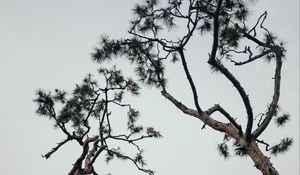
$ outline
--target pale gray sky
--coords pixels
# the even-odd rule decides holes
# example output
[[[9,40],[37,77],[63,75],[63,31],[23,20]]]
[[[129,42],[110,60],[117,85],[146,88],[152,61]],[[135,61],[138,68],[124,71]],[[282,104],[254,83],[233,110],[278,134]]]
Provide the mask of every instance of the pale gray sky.
[[[69,144],[55,154],[47,161],[40,156],[49,150],[65,137],[58,131],[54,130],[49,120],[37,117],[34,112],[36,107],[33,103],[34,93],[37,88],[43,88],[51,90],[58,88],[70,90],[89,72],[95,72],[99,65],[90,62],[90,54],[97,43],[100,35],[106,33],[113,38],[126,37],[132,7],[135,1],[129,0],[86,0],[0,0],[0,107],[0,131],[2,135],[0,145],[0,166],[1,174],[16,175],[21,174],[32,175],[41,174],[45,175],[60,174],[67,174],[76,158],[80,153],[76,144]],[[243,174],[247,175],[260,174],[253,166],[251,159],[233,157],[225,161],[217,152],[217,143],[221,142],[223,135],[210,129],[201,130],[202,122],[185,116],[160,95],[159,90],[144,90],[141,98],[129,99],[143,112],[140,122],[147,126],[153,126],[162,132],[164,138],[159,140],[145,140],[142,144],[146,150],[145,155],[149,168],[154,169],[158,175],[205,174],[209,175],[226,174]],[[282,137],[289,136],[294,138],[295,143],[289,152],[270,159],[281,174],[299,174],[299,0],[276,1],[261,0],[256,2],[255,8],[252,12],[254,20],[267,9],[269,13],[266,24],[282,39],[287,42],[287,60],[284,65],[283,72],[282,90],[280,104],[283,112],[289,112],[292,118],[285,128],[279,129],[271,127],[263,135],[264,139],[272,144],[278,142]],[[189,54],[190,64],[198,67],[191,66],[191,71],[199,82],[206,82],[197,85],[199,89],[200,103],[206,108],[216,103],[220,103],[237,116],[241,122],[245,114],[239,98],[232,87],[222,76],[210,72],[206,62],[207,54],[210,48],[209,42],[192,41],[201,48],[195,49],[191,48]],[[273,65],[266,65],[252,64],[246,69],[235,68],[234,73],[243,78],[242,82],[248,91],[256,114],[264,111],[268,102],[271,98]],[[169,68],[167,74],[170,78],[168,86],[173,93],[184,102],[192,106],[191,96],[185,77],[181,74],[180,65]],[[109,165],[99,162],[97,167],[103,175],[110,172],[114,175],[123,174],[142,174],[129,162],[116,161]]]

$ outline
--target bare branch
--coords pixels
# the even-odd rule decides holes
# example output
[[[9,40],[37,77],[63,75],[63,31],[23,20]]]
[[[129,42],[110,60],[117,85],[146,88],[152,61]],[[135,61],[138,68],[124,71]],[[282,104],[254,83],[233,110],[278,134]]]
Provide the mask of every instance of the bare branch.
[[[197,10],[196,12],[194,22],[193,20],[191,16],[192,16],[191,10],[193,9],[192,4],[190,1],[189,9],[188,22],[187,26],[188,30],[187,34],[181,39],[181,46],[182,48],[187,44],[194,32],[196,28],[199,21],[199,16],[198,18],[199,11]],[[192,24],[192,28],[191,29],[190,24]]]
[[[268,110],[266,114],[266,116],[261,124],[252,134],[254,138],[258,138],[258,137],[266,128],[270,122],[276,111],[277,110],[280,93],[280,87],[281,75],[282,59],[277,54],[276,56],[276,66],[274,80],[274,90],[272,100]]]
[[[219,37],[219,18],[221,6],[222,4],[222,0],[218,0],[218,2],[215,13],[214,12],[213,28],[213,41],[212,48],[210,56],[210,60],[215,60],[218,47]]]
[[[83,121],[84,126],[87,128],[87,129],[83,135],[82,133],[81,139],[83,139],[89,132],[91,128],[88,123],[88,120],[94,109],[95,104],[96,104],[98,99],[100,95],[101,94],[97,94],[96,98],[92,101],[92,104],[86,117]]]
[[[209,109],[208,111],[211,115],[214,111],[218,111],[226,117],[229,121],[229,122],[235,126],[235,128],[239,130],[240,135],[243,135],[242,129],[241,125],[237,124],[235,119],[232,117],[231,116],[225,109],[223,109],[220,105],[216,104],[215,106],[214,104],[214,107]]]
[[[183,67],[187,78],[191,87],[193,95],[194,103],[199,114],[202,114],[203,112],[199,105],[198,98],[198,96],[197,91],[192,78],[187,65],[184,53],[183,54],[183,49],[181,49],[180,48],[179,53],[181,57]]]
[[[265,149],[266,151],[270,151],[269,146],[271,146],[267,143],[263,141],[265,140],[260,140],[256,139],[257,142],[261,144],[265,145]],[[272,149],[272,148],[271,147],[271,149]]]
[[[253,37],[256,37],[257,32],[256,34],[256,28],[258,25],[260,21],[261,21],[260,25],[260,27],[266,29],[262,26],[267,16],[267,11],[265,11],[258,19],[256,23],[252,29],[248,32],[248,34],[252,34],[250,33],[253,32]],[[262,19],[262,22],[261,20]]]
[[[244,89],[241,85],[239,81],[231,74],[229,70],[215,60],[211,60],[210,58],[209,63],[210,64],[214,66],[219,70],[220,70],[222,74],[228,78],[228,80],[232,82],[232,83],[239,93],[244,103],[244,105],[246,109],[248,118],[246,130],[246,136],[248,139],[249,141],[250,137],[253,123],[253,113],[249,98]]]
[[[263,113],[261,113],[259,114],[256,116],[255,115],[254,121],[255,119],[256,121],[257,117],[260,117],[258,123],[257,121],[257,126],[258,128],[261,124],[263,117],[264,116],[266,115]]]
[[[53,148],[51,148],[53,149],[44,155],[41,156],[46,158],[46,159],[50,158],[50,156],[54,153],[62,146],[69,141],[72,140],[72,137],[68,137],[68,138],[58,143],[57,142],[57,146]]]
[[[231,137],[236,139],[240,139],[240,137],[238,129],[237,129],[231,125],[217,121],[212,118],[204,112],[200,114],[195,110],[191,109],[187,107],[183,104],[177,100],[167,92],[166,91],[162,91],[161,94],[171,102],[179,109],[184,113],[188,115],[189,115],[201,120],[201,121],[217,131],[224,132],[231,136]]]
[[[110,135],[106,138],[111,138],[111,139],[124,141],[129,143],[133,145],[140,151],[141,151],[140,147],[136,144],[134,142],[147,138],[150,138],[154,136],[150,135],[143,135],[137,138],[133,139],[129,139],[129,138],[131,135],[131,134],[128,136],[124,135],[114,136]],[[126,138],[119,137],[122,136]]]
[[[272,52],[272,49],[267,49],[269,50],[266,50],[257,55],[256,55],[252,57],[250,56],[248,60],[242,62],[238,62],[231,60],[236,66],[238,66],[246,64],[256,60],[263,57],[264,56]]]

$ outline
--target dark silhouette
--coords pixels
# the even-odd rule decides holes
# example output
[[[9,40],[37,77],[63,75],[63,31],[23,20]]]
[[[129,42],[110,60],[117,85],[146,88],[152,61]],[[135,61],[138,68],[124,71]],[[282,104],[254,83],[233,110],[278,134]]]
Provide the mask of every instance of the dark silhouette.
[[[280,94],[281,74],[281,67],[284,62],[286,51],[283,44],[264,24],[268,14],[264,11],[253,26],[247,25],[249,13],[249,1],[239,0],[171,0],[159,2],[155,0],[148,0],[134,6],[134,13],[129,32],[132,37],[123,39],[111,39],[107,36],[103,36],[99,45],[92,55],[93,61],[100,63],[119,57],[128,59],[133,65],[138,81],[128,80],[123,77],[118,70],[101,69],[100,73],[105,76],[105,87],[100,88],[96,87],[96,83],[89,77],[85,79],[83,85],[77,86],[73,93],[71,98],[66,99],[64,92],[58,90],[53,94],[42,91],[38,92],[36,101],[39,105],[38,113],[46,116],[55,121],[56,126],[66,134],[67,138],[45,155],[46,159],[67,142],[73,140],[77,141],[83,148],[82,154],[75,163],[70,174],[96,174],[93,165],[100,153],[106,152],[108,161],[114,157],[131,160],[142,171],[152,174],[151,170],[141,168],[144,164],[139,147],[134,142],[149,137],[160,137],[160,133],[151,128],[144,131],[142,127],[134,125],[138,113],[128,104],[121,104],[124,91],[131,91],[134,95],[138,94],[139,84],[157,88],[161,90],[161,95],[173,104],[186,115],[197,118],[203,122],[202,128],[209,127],[224,135],[224,140],[218,145],[219,153],[227,159],[230,154],[228,142],[233,141],[233,152],[239,156],[249,156],[253,161],[256,167],[265,175],[275,175],[279,174],[267,156],[261,150],[257,144],[261,144],[270,155],[277,155],[288,150],[294,141],[291,137],[283,138],[278,144],[271,146],[261,138],[261,135],[271,123],[271,119],[275,121],[277,126],[283,126],[289,119],[289,115],[278,113],[278,103]],[[205,110],[199,102],[198,89],[195,82],[195,75],[191,74],[188,63],[187,46],[193,38],[211,35],[212,46],[207,58],[207,62],[211,69],[226,78],[234,87],[241,99],[246,112],[246,123],[243,127],[239,121],[245,119],[242,117],[234,118],[225,108],[217,104]],[[266,63],[275,64],[273,89],[273,94],[267,109],[258,116],[254,116],[253,109],[246,90],[227,65],[231,63],[236,66],[245,66],[263,59]],[[194,107],[190,107],[181,102],[169,89],[166,85],[168,77],[165,76],[166,61],[170,61],[175,64],[179,62],[186,77],[193,96]],[[129,113],[128,127],[130,134],[113,135],[110,125],[108,108],[109,104],[115,104],[122,107],[129,107]],[[122,154],[119,149],[109,148],[105,139],[112,139],[124,141],[137,147],[138,152],[137,157],[133,158]],[[92,118],[99,121],[98,134],[92,138],[87,135],[92,129],[88,121]],[[171,32],[175,27],[185,31],[182,35],[178,34],[175,40],[160,33]],[[63,107],[59,115],[55,113],[54,103],[61,103]],[[227,122],[217,120],[212,116],[218,112],[223,116]],[[74,132],[70,133],[67,129],[67,125],[73,125]],[[108,92],[117,91],[111,100],[108,96]],[[141,134],[146,133],[132,139],[134,133]],[[89,149],[89,143],[93,144],[93,148]],[[84,159],[85,166],[81,167]],[[207,40],[201,43],[206,44]],[[105,95],[101,99],[100,95]]]

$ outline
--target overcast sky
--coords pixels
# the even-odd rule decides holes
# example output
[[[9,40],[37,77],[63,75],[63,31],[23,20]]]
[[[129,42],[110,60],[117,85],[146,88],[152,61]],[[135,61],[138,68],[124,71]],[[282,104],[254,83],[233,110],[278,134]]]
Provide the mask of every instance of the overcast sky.
[[[90,60],[90,55],[99,40],[100,35],[107,34],[114,38],[127,36],[128,23],[132,14],[131,9],[136,1],[128,0],[18,0],[0,0],[0,120],[0,131],[1,135],[0,150],[0,168],[1,174],[14,175],[22,174],[29,175],[38,175],[67,174],[80,151],[76,143],[67,145],[57,152],[47,161],[40,156],[48,151],[65,137],[60,132],[54,129],[51,121],[38,117],[35,113],[36,106],[33,102],[35,90],[41,88],[52,90],[56,88],[70,90],[88,73],[94,73],[99,66]],[[195,119],[185,116],[160,95],[159,90],[152,89],[146,89],[140,98],[130,99],[142,112],[140,122],[146,126],[153,126],[163,134],[164,138],[159,140],[145,140],[142,144],[145,149],[145,158],[149,167],[155,170],[158,175],[180,175],[185,174],[194,175],[199,174],[214,175],[221,174],[246,175],[261,174],[253,166],[251,159],[233,157],[225,161],[218,153],[216,147],[222,140],[223,135],[210,129],[201,130],[202,123]],[[291,114],[291,121],[283,128],[270,127],[261,137],[272,144],[276,143],[285,136],[293,137],[295,142],[290,151],[270,159],[281,174],[299,174],[299,0],[276,1],[262,0],[256,2],[255,7],[252,12],[252,22],[265,10],[269,12],[266,25],[282,39],[287,43],[287,59],[284,63],[282,78],[282,90],[280,104],[282,112],[287,112]],[[209,41],[193,40],[198,49],[189,48],[188,57],[189,64],[198,66],[191,66],[191,71],[198,83],[199,97],[201,104],[205,109],[219,102],[243,122],[245,114],[240,98],[236,95],[235,90],[222,76],[211,72],[206,63],[207,54],[210,49]],[[234,68],[234,73],[242,80],[253,104],[255,115],[265,111],[267,105],[271,98],[272,88],[273,64],[266,64],[262,61],[249,65],[247,69]],[[167,74],[170,78],[168,88],[183,102],[192,107],[191,93],[179,65],[174,65],[167,70]],[[100,174],[106,174],[110,172],[114,175],[125,174],[142,174],[130,162],[116,161],[108,166],[101,161],[96,165]],[[125,68],[124,64],[119,67]]]

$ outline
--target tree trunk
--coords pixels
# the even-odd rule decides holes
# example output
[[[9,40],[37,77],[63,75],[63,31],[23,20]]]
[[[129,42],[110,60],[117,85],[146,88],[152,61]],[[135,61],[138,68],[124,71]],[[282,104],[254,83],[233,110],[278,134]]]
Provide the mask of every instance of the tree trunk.
[[[258,168],[263,174],[264,175],[279,175],[279,174],[273,166],[273,165],[270,161],[268,157],[267,157],[263,154],[258,146],[255,141],[253,141],[246,146],[248,155],[249,155],[254,162],[257,169]]]

